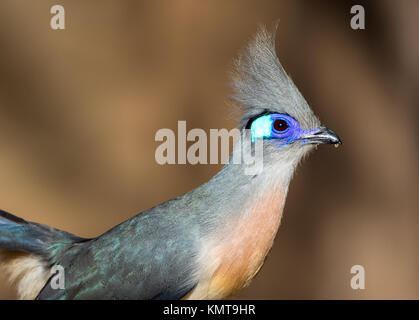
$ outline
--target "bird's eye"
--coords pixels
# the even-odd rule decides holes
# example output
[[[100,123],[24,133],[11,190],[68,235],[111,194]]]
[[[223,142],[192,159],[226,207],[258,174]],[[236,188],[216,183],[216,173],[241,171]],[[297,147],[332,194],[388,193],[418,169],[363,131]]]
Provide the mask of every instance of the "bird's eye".
[[[273,129],[278,132],[284,132],[289,126],[287,122],[285,120],[281,119],[278,119],[273,122]]]

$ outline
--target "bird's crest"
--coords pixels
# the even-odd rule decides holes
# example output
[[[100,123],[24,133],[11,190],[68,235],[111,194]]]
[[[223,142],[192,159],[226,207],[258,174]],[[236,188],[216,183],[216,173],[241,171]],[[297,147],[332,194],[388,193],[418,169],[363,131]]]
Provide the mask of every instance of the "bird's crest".
[[[235,67],[233,75],[233,86],[234,92],[232,99],[238,103],[243,113],[240,123],[241,128],[245,127],[247,122],[260,114],[267,113],[283,113],[288,114],[296,119],[303,128],[311,128],[319,125],[319,121],[310,108],[308,104],[282,66],[276,54],[275,45],[275,38],[277,27],[277,23],[272,32],[268,31],[265,26],[260,26],[259,30],[254,38],[235,62]]]

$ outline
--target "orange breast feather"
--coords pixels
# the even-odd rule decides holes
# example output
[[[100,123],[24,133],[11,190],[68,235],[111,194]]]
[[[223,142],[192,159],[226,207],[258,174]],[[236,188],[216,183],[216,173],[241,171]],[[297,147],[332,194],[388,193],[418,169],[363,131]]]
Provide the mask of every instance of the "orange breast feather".
[[[201,280],[192,292],[190,292],[184,299],[221,299],[230,296],[247,285],[260,269],[268,252],[271,248],[281,220],[283,208],[285,200],[286,192],[275,188],[270,193],[253,204],[237,221],[226,222],[225,226],[236,226],[232,229],[227,227],[223,243],[218,243],[208,249],[208,253],[204,260],[204,264],[208,267]]]

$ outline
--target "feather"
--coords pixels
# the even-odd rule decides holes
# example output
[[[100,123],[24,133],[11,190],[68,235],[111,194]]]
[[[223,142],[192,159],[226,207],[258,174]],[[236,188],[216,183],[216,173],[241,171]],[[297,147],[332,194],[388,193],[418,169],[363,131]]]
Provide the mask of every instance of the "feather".
[[[0,270],[6,274],[11,284],[16,284],[19,299],[27,300],[35,298],[44,286],[50,275],[49,269],[45,260],[40,257],[39,256],[23,252],[4,250],[0,250]]]
[[[254,38],[235,62],[232,82],[233,88],[235,93],[231,96],[232,100],[236,102],[243,113],[240,123],[240,127],[244,128],[249,119],[253,118],[260,114],[269,113],[283,113],[288,114],[298,120],[302,128],[310,128],[317,127],[320,123],[310,108],[308,104],[282,66],[276,54],[275,47],[275,38],[277,27],[277,23],[274,29],[271,33],[263,26],[260,27],[258,32]]]

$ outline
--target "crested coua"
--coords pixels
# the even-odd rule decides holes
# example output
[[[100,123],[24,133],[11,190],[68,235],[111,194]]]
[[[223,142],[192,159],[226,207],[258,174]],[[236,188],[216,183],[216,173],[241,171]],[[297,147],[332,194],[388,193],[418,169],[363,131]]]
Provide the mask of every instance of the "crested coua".
[[[86,239],[40,224],[26,221],[3,211],[0,212],[0,263],[12,281],[16,281],[19,297],[23,299],[221,299],[232,295],[247,285],[261,267],[271,247],[280,224],[289,184],[298,163],[311,150],[320,144],[341,144],[340,140],[336,134],[322,125],[281,65],[275,51],[275,34],[262,27],[237,61],[233,79],[234,99],[242,112],[238,128],[251,138],[250,148],[257,141],[263,141],[263,170],[255,174],[245,174],[245,164],[228,162],[212,179],[188,193],[149,209],[118,225],[96,238]],[[62,266],[65,276],[65,285],[59,288],[53,287],[51,269],[55,266]],[[242,142],[234,145],[233,154],[244,147]]]

